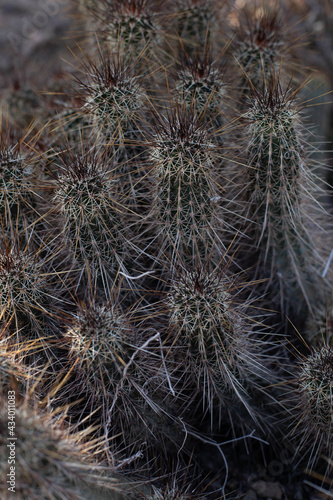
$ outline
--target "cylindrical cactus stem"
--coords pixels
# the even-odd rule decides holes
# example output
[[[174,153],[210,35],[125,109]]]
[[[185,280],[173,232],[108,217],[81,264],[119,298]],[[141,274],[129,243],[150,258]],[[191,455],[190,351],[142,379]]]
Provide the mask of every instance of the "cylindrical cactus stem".
[[[325,343],[331,345],[333,338],[333,305],[332,298],[325,304],[321,304],[316,308],[314,316],[310,316],[306,324],[303,332],[303,336],[309,344],[309,345],[317,347]]]
[[[153,186],[153,204],[152,211],[159,233],[160,252],[166,252],[172,264],[179,258],[188,263],[203,261],[216,250],[221,254],[225,249],[223,244],[219,237],[218,230],[223,224],[219,219],[219,202],[222,189],[218,183],[216,172],[216,163],[219,158],[219,149],[210,139],[206,128],[200,126],[194,114],[189,112],[183,107],[177,107],[166,116],[157,116],[156,123],[149,149],[150,162],[152,166],[151,174]]]
[[[52,280],[49,279],[52,273],[48,273],[44,261],[40,256],[42,249],[38,252],[29,251],[29,247],[20,248],[16,243],[11,245],[7,242],[0,250],[0,289],[1,323],[7,326],[12,333],[19,332],[27,327],[25,333],[35,332],[35,328],[40,335],[42,317],[50,313],[49,306],[50,302],[48,297],[52,296],[53,301],[56,296],[56,289],[52,285]]]
[[[38,176],[37,157],[33,152],[33,144],[29,152],[29,145],[28,132],[15,142],[11,140],[9,131],[1,130],[0,135],[0,202],[1,232],[3,237],[6,233],[9,238],[15,232],[21,232],[38,217],[36,210],[36,180]],[[28,143],[28,146],[23,144]]]
[[[40,96],[32,85],[28,82],[15,80],[11,88],[4,89],[4,94],[0,102],[2,109],[6,111],[10,124],[18,130],[22,132],[29,128],[34,128],[36,123],[40,124],[40,114],[42,106],[42,101]]]
[[[102,139],[119,141],[120,145],[127,139],[133,139],[137,130],[136,120],[139,112],[145,107],[147,95],[143,86],[142,78],[135,74],[134,68],[118,53],[111,56],[110,51],[104,54],[100,52],[96,61],[86,57],[82,64],[82,70],[86,77],[77,81],[81,89],[80,98],[84,103],[85,112],[90,116]]]
[[[81,109],[86,119],[91,121],[92,131],[96,143],[103,143],[107,145],[110,154],[117,163],[117,172],[120,178],[119,186],[127,196],[131,198],[131,210],[136,210],[135,201],[141,186],[140,181],[146,174],[143,160],[144,152],[140,122],[144,115],[144,109],[147,104],[147,94],[145,90],[142,77],[138,76],[133,67],[126,62],[119,53],[111,56],[109,52],[105,54],[99,53],[97,61],[87,58],[83,63],[84,79],[77,82],[81,90],[77,93],[80,101],[84,103]]]
[[[251,395],[260,385],[264,386],[271,377],[264,361],[263,352],[260,352],[260,346],[266,348],[264,342],[260,342],[260,335],[253,332],[255,322],[246,313],[246,304],[239,303],[236,298],[237,292],[237,283],[217,270],[210,272],[203,267],[199,267],[194,270],[181,269],[170,282],[170,290],[167,294],[166,302],[169,315],[169,329],[176,349],[186,346],[186,370],[191,371],[201,397],[204,411],[209,411],[212,419],[214,411],[221,416],[231,400],[250,414],[256,420],[256,411],[251,404]]]
[[[276,296],[270,297],[277,306],[282,305],[284,313],[291,314],[304,310],[305,303],[311,312],[316,301],[320,302],[325,296],[325,283],[321,276],[324,266],[323,258],[318,251],[319,246],[314,240],[316,233],[320,238],[320,219],[326,212],[315,199],[318,194],[315,175],[308,165],[305,148],[305,141],[299,109],[294,92],[282,90],[279,82],[271,81],[269,87],[263,93],[257,92],[252,98],[241,130],[247,155],[244,161],[246,168],[238,167],[238,177],[242,179],[236,199],[243,198],[244,206],[243,214],[248,220],[244,232],[251,239],[244,243],[244,249],[253,267],[253,255],[257,259],[254,266],[259,276],[268,279],[267,285]],[[252,255],[249,249],[252,244]]]
[[[257,90],[262,91],[269,80],[275,75],[279,75],[280,81],[290,80],[290,69],[291,51],[297,43],[297,35],[291,33],[286,27],[288,25],[281,11],[277,8],[276,3],[271,5],[267,4],[264,6],[247,6],[235,15],[236,25],[234,29],[234,35],[230,48],[236,61],[236,64],[242,75],[242,79],[240,83],[240,94],[251,94],[253,88]],[[293,75],[295,71],[293,68]]]
[[[80,500],[84,498],[103,498],[106,493],[110,499],[119,500],[127,497],[120,495],[122,489],[111,468],[108,477],[105,473],[105,468],[92,459],[94,446],[90,443],[83,444],[83,433],[70,433],[64,422],[64,417],[54,413],[41,413],[31,406],[31,402],[26,398],[21,404],[15,398],[15,391],[11,391],[10,407],[7,400],[1,397],[0,423],[0,470],[2,477],[9,480],[1,481],[0,488],[1,499],[8,500],[14,495],[16,499],[23,500],[27,498],[32,500],[57,499]],[[9,414],[14,425],[8,425]],[[14,462],[9,460],[8,457],[14,458]],[[86,437],[90,433],[86,431]]]
[[[174,3],[174,18],[173,22],[175,26],[175,31],[179,39],[182,48],[191,56],[195,55],[206,44],[210,42],[212,31],[212,26],[214,23],[218,9],[216,4],[220,3],[212,0],[176,0]]]
[[[126,264],[127,258],[133,258],[136,249],[133,238],[125,224],[126,216],[129,212],[125,207],[128,203],[128,199],[121,193],[119,176],[108,158],[107,152],[103,153],[95,150],[87,153],[66,155],[57,163],[59,174],[55,184],[54,203],[63,219],[65,235],[67,242],[80,269],[80,273],[89,278],[89,272],[94,283],[98,285],[108,294],[120,268],[126,275]]]
[[[119,51],[127,60],[132,61],[139,59],[148,60],[153,47],[156,47],[160,39],[160,26],[158,20],[158,13],[155,7],[156,1],[152,0],[113,0],[110,6],[110,0],[99,0],[98,3],[90,8],[91,15],[95,21],[98,28],[98,33],[104,42],[107,49],[112,52]]]
[[[138,450],[148,454],[151,447],[160,451],[162,455],[168,455],[168,448],[174,448],[174,441],[180,442],[184,439],[183,428],[169,416],[166,402],[170,391],[167,378],[165,375],[161,352],[162,347],[159,334],[154,332],[151,337],[136,330],[131,323],[129,314],[122,312],[119,306],[115,304],[95,305],[86,303],[79,311],[64,337],[69,349],[69,359],[73,372],[73,378],[69,386],[70,393],[78,400],[85,400],[74,409],[80,420],[84,414],[88,410],[91,416],[91,421],[99,427],[99,435],[107,440],[112,437],[109,447]],[[83,407],[83,415],[79,414]]]
[[[333,449],[333,395],[332,391],[333,381],[333,352],[332,347],[325,343],[320,346],[311,349],[311,354],[300,359],[297,367],[296,376],[293,385],[294,387],[290,401],[291,406],[291,413],[296,420],[297,426],[294,420],[290,423],[291,429],[289,437],[293,439],[300,460],[308,459],[308,469],[313,469],[319,457],[322,453],[327,454],[328,457],[332,457]]]
[[[136,334],[127,317],[115,304],[98,306],[93,304],[82,304],[77,314],[73,317],[72,324],[63,337],[68,343],[70,361],[84,378],[82,382],[82,387],[88,388],[92,399],[99,397],[104,393],[108,395],[113,395],[122,376],[124,367],[129,360],[135,349]]]
[[[183,102],[188,110],[193,110],[207,125],[216,131],[222,127],[224,123],[222,106],[226,99],[227,89],[227,84],[224,70],[213,62],[207,48],[202,56],[189,57],[185,55],[178,70],[175,83],[177,95],[179,102]]]

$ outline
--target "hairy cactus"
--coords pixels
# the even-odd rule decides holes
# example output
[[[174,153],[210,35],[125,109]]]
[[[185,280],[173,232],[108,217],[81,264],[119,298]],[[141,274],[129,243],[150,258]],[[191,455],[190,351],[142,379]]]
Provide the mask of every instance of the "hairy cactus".
[[[208,409],[213,414],[214,406],[221,408],[226,407],[230,397],[245,406],[248,412],[255,418],[255,412],[251,408],[249,401],[249,394],[259,381],[268,380],[270,376],[259,351],[260,339],[256,338],[253,332],[254,321],[246,315],[244,304],[237,304],[235,297],[237,293],[237,286],[233,281],[217,271],[207,272],[202,266],[193,271],[183,270],[172,279],[166,301],[170,317],[170,327],[177,346],[186,346],[188,359],[187,364],[196,380],[197,388],[202,395],[204,409]]]
[[[116,277],[118,269],[125,269],[124,259],[129,253],[129,248],[134,249],[134,243],[128,240],[125,234],[123,219],[126,213],[125,203],[126,199],[119,191],[119,179],[105,154],[94,151],[88,153],[65,155],[61,163],[57,163],[59,170],[54,197],[54,202],[59,209],[64,221],[65,235],[76,259],[84,273],[91,274],[94,282],[99,282],[107,293]]]
[[[274,303],[282,305],[284,313],[291,314],[304,309],[304,301],[311,312],[315,299],[324,300],[325,286],[321,274],[324,267],[323,257],[319,255],[314,240],[314,234],[320,234],[318,226],[324,213],[322,207],[314,202],[318,192],[315,175],[310,169],[305,151],[305,138],[301,128],[299,108],[295,100],[295,94],[289,90],[284,92],[277,81],[262,93],[256,93],[252,99],[246,117],[248,128],[245,133],[247,154],[245,169],[239,168],[245,180],[239,188],[238,197],[244,201],[244,216],[248,221],[244,231],[251,239],[243,244],[253,247],[252,255],[256,255],[255,269],[268,279],[268,285],[274,284],[275,296]],[[249,248],[244,249],[249,257]]]
[[[154,1],[150,0],[100,0],[97,6],[91,9],[91,13],[96,20],[100,33],[110,51],[120,51],[127,58],[132,61],[138,58],[146,58],[153,46],[158,41],[160,28],[154,7]]]
[[[164,447],[169,448],[174,439],[183,440],[182,426],[179,430],[168,414],[166,401],[169,390],[165,376],[160,351],[159,335],[155,334],[148,338],[137,332],[131,324],[126,314],[120,311],[119,307],[111,304],[100,306],[90,304],[83,306],[75,317],[72,325],[64,335],[64,342],[68,345],[70,366],[73,371],[73,377],[68,389],[78,402],[84,399],[84,405],[78,403],[74,409],[78,413],[83,408],[80,420],[88,410],[88,416],[99,428],[98,434],[103,437],[110,448],[114,448],[118,455],[122,455],[124,451],[134,449],[138,459],[143,453],[148,453],[151,446],[164,454]]]
[[[147,93],[143,85],[143,79],[136,74],[134,70],[121,56],[99,53],[97,61],[87,58],[83,65],[84,72],[87,76],[86,81],[78,80],[78,85],[81,89],[78,96],[84,104],[81,108],[82,119],[91,123],[88,128],[96,145],[107,144],[108,154],[114,161],[114,172],[119,178],[119,187],[127,198],[131,211],[135,213],[139,210],[138,205],[144,204],[141,194],[142,189],[141,180],[147,173],[143,165],[144,150],[141,143],[140,121],[144,115],[143,110],[147,102]]]
[[[83,385],[94,389],[92,394],[94,398],[100,393],[105,392],[113,395],[123,373],[124,367],[129,360],[135,339],[133,329],[125,315],[117,310],[116,306],[99,306],[87,305],[75,316],[72,327],[66,331],[64,338],[69,341],[69,359],[77,368],[84,377]]]
[[[213,24],[215,11],[215,3],[211,0],[206,1],[200,0],[177,0],[175,3],[175,18],[174,22],[176,26],[176,32],[180,40],[182,45],[190,56],[197,53],[198,49],[200,48],[210,41],[212,24]]]
[[[296,406],[294,413],[297,412],[298,425],[291,430],[290,434],[294,439],[298,452],[308,457],[308,467],[312,468],[318,459],[319,455],[324,452],[331,456],[333,451],[333,431],[332,427],[333,413],[333,396],[332,392],[333,378],[333,350],[327,343],[319,347],[313,348],[310,355],[301,359],[298,364],[297,371],[297,378],[295,382],[294,398]]]
[[[220,197],[221,190],[215,175],[215,163],[219,157],[219,150],[210,139],[206,129],[198,124],[194,115],[182,109],[176,108],[167,117],[159,116],[149,151],[150,159],[152,166],[152,180],[154,187],[152,212],[160,226],[158,229],[164,241],[161,245],[162,249],[168,252],[172,262],[179,258],[186,262],[199,261],[204,261],[206,257],[212,253],[216,242],[223,250],[223,244],[220,240],[216,230],[218,217],[217,201]]]
[[[274,464],[285,465],[280,436],[299,453],[294,468],[287,467],[278,481],[287,499],[307,492],[298,481],[304,454],[308,466],[317,468],[312,477],[326,481],[332,453],[332,293],[332,226],[325,210],[325,183],[316,176],[322,174],[326,150],[309,146],[310,132],[318,145],[316,127],[304,134],[303,108],[312,106],[313,86],[299,84],[299,76],[314,54],[300,45],[303,22],[294,22],[306,2],[251,0],[77,0],[79,14],[71,24],[81,31],[79,40],[59,74],[50,60],[53,76],[36,92],[23,81],[0,92],[0,104],[5,114],[0,135],[0,401],[0,457],[6,456],[6,392],[14,391],[17,405],[16,492],[18,499],[115,499],[115,469],[124,471],[137,483],[118,493],[131,499],[174,500],[243,497],[251,486],[266,485]],[[24,62],[39,39],[35,37],[22,49]],[[295,333],[295,326],[308,340],[311,354],[304,356],[304,343]],[[49,5],[32,20],[35,25],[44,13],[56,12]],[[0,486],[0,497],[10,498],[4,480]],[[8,463],[1,457],[0,472],[6,478]],[[309,90],[311,97],[301,103],[297,97]],[[77,446],[77,428],[85,444]],[[316,459],[327,454],[327,464]]]
[[[2,222],[2,234],[13,232],[14,228],[22,232],[31,220],[34,209],[36,196],[35,192],[36,188],[36,180],[34,183],[34,178],[36,175],[36,160],[30,152],[28,147],[24,148],[23,144],[28,140],[29,131],[17,141],[11,141],[9,132],[2,129],[0,135],[0,177],[1,181],[0,188],[0,214]]]
[[[23,82],[21,85],[19,81],[15,81],[13,87],[5,90],[4,94],[1,100],[1,105],[8,115],[9,122],[16,128],[19,130],[26,130],[36,118],[41,107],[41,98],[33,87],[28,83]]]
[[[114,478],[106,476],[103,468],[90,460],[90,445],[84,445],[79,433],[70,435],[61,419],[54,414],[40,413],[28,404],[28,400],[15,405],[15,415],[11,420],[16,425],[8,427],[8,408],[6,402],[2,399],[0,418],[1,435],[0,440],[1,457],[0,466],[2,477],[7,478],[9,482],[2,481],[0,486],[1,496],[6,500],[12,497],[13,493],[20,500],[28,497],[32,500],[45,500],[51,498],[55,500],[79,500],[92,497],[89,491],[92,487],[95,491],[95,498],[100,498],[103,490],[109,494],[109,498],[119,499],[117,491],[121,490]],[[8,429],[12,429],[8,438]]]
[[[227,87],[224,72],[218,65],[213,63],[209,55],[208,50],[206,50],[204,56],[191,58],[185,56],[184,60],[178,71],[175,84],[179,102],[184,102],[187,109],[192,110],[213,128],[217,130],[223,126],[223,121],[222,117],[223,109],[223,105],[226,99]]]
[[[281,82],[288,77],[288,70],[287,66],[289,62],[291,49],[296,43],[296,36],[291,36],[285,26],[286,24],[280,9],[268,4],[264,7],[260,6],[256,9],[245,7],[239,14],[236,27],[234,30],[234,38],[231,44],[231,49],[238,65],[242,72],[243,78],[240,87],[244,93],[251,93],[251,88],[263,91],[267,82],[271,79],[273,75],[279,75]]]
[[[105,56],[100,52],[97,62],[87,57],[83,65],[84,72],[87,76],[87,82],[80,80],[78,82],[84,94],[80,97],[85,101],[84,108],[84,112],[90,116],[98,132],[101,134],[102,140],[119,140],[121,145],[125,138],[133,138],[133,129],[136,130],[135,121],[137,113],[144,107],[146,98],[146,93],[138,76],[135,76],[134,71],[121,56],[110,56],[108,52]]]
[[[40,316],[40,312],[46,312],[45,306],[50,290],[48,282],[47,275],[43,270],[43,260],[39,258],[38,253],[30,252],[28,248],[21,249],[16,246],[9,246],[8,244],[0,250],[0,302],[2,311],[1,318],[2,322],[13,325],[17,331],[27,324],[36,325],[36,320]]]

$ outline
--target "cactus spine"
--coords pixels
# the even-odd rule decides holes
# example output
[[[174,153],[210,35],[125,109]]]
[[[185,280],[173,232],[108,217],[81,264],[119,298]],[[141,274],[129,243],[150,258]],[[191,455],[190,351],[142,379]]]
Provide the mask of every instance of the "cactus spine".
[[[304,153],[305,145],[300,126],[299,109],[295,101],[295,94],[289,90],[283,92],[278,82],[271,81],[271,86],[262,93],[258,93],[252,98],[249,110],[246,115],[249,130],[246,134],[247,148],[246,168],[243,173],[246,179],[246,185],[241,187],[240,199],[243,195],[245,200],[244,215],[252,223],[244,231],[251,238],[254,252],[258,252],[256,269],[264,268],[269,284],[274,283],[274,290],[279,291],[274,299],[275,303],[282,304],[284,313],[291,314],[301,310],[305,303],[311,311],[314,298],[313,292],[317,293],[317,284],[324,293],[325,285],[320,275],[323,262],[317,251],[311,235],[312,217],[311,208],[315,194],[315,178],[309,167]]]

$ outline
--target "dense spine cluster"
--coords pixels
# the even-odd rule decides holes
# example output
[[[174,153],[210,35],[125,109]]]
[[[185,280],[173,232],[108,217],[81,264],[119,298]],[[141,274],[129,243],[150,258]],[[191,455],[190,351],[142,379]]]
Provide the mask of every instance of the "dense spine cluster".
[[[125,200],[119,190],[119,177],[115,173],[111,162],[93,153],[79,155],[72,155],[69,159],[65,156],[63,164],[59,164],[59,174],[56,180],[56,187],[53,200],[64,219],[66,240],[82,271],[89,274],[102,285],[105,290],[109,290],[116,277],[118,269],[123,267],[124,254],[127,254],[129,246],[134,247],[126,238],[122,218],[126,212],[124,205]]]
[[[249,103],[249,108],[245,116],[247,125],[246,136],[246,166],[242,172],[247,182],[239,188],[239,199],[244,198],[244,215],[247,220],[244,231],[252,240],[244,241],[244,245],[251,244],[258,253],[257,271],[261,267],[265,268],[270,282],[274,284],[274,290],[280,290],[276,300],[285,305],[287,314],[302,311],[302,301],[311,309],[314,299],[313,292],[318,296],[317,284],[324,290],[324,284],[320,275],[324,266],[313,239],[313,226],[311,209],[314,205],[315,177],[308,164],[308,159],[305,154],[305,139],[302,135],[298,107],[295,101],[295,94],[289,90],[283,91],[279,83],[273,83],[263,93],[257,92]]]
[[[245,407],[256,420],[255,411],[251,408],[250,395],[260,380],[262,385],[271,378],[264,363],[264,344],[259,352],[260,336],[253,333],[253,324],[241,305],[237,304],[234,297],[237,291],[237,286],[233,281],[217,271],[209,272],[203,268],[198,268],[194,271],[183,270],[173,277],[171,288],[166,301],[170,317],[169,325],[178,346],[186,346],[187,362],[196,386],[197,391],[201,394],[203,409],[208,409],[213,417],[215,406],[220,417],[228,406],[230,399]]]
[[[218,236],[215,229],[218,210],[217,200],[219,199],[220,187],[214,176],[215,164],[218,158],[219,152],[218,147],[210,140],[206,129],[197,123],[195,116],[185,110],[176,110],[167,117],[161,117],[157,125],[149,153],[151,162],[154,187],[153,200],[153,213],[160,227],[158,229],[164,240],[163,249],[169,253],[172,262],[178,257],[189,263],[204,261],[212,252]]]
[[[295,443],[298,452],[301,451],[308,461],[308,467],[311,469],[318,459],[319,453],[326,453],[329,457],[332,456],[333,446],[333,431],[332,427],[333,411],[333,396],[332,392],[333,372],[333,351],[330,345],[325,344],[320,347],[313,348],[311,354],[301,359],[298,364],[297,369],[297,377],[294,383],[295,387],[292,402],[296,403],[293,411],[298,413],[296,417],[299,421],[300,425],[290,431]]]
[[[305,462],[323,488],[330,475],[332,454],[332,370],[331,227],[325,208],[324,183],[318,178],[304,119],[302,99],[308,83],[295,90],[300,74],[293,81],[298,35],[279,7],[266,2],[235,2],[192,0],[80,0],[78,26],[83,27],[79,46],[71,52],[75,59],[68,76],[52,75],[48,88],[39,93],[30,126],[24,108],[35,101],[30,94],[18,93],[16,105],[8,105],[8,92],[0,102],[5,113],[0,129],[0,456],[6,456],[6,398],[10,390],[15,393],[17,442],[17,498],[43,500],[123,500],[172,500],[246,498],[263,500],[257,484],[282,484],[287,497]],[[276,483],[262,472],[284,454],[283,446],[293,450],[287,472]],[[9,463],[0,458],[1,477],[6,477]],[[9,500],[5,482],[0,482],[0,496]]]

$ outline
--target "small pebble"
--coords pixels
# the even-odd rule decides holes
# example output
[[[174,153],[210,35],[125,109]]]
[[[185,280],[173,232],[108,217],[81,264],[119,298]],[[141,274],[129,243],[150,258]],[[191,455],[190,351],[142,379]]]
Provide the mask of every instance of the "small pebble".
[[[280,485],[276,482],[257,481],[251,485],[254,491],[259,495],[264,498],[273,500],[282,500],[283,492]]]
[[[249,490],[245,495],[243,498],[243,500],[257,500],[257,495],[254,490]]]

